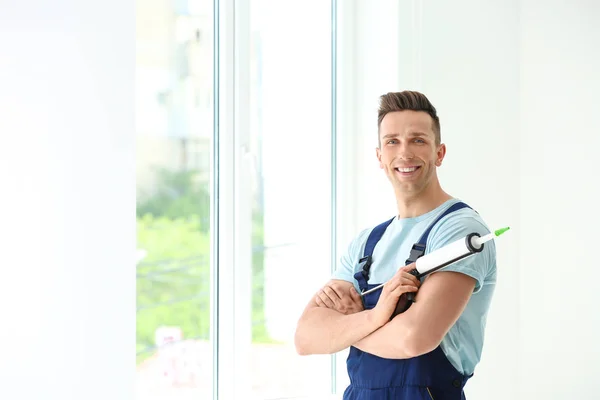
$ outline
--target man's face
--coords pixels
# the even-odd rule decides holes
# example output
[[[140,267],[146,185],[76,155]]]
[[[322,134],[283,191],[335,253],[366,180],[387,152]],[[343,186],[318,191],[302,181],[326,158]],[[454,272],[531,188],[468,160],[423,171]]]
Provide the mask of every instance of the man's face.
[[[388,113],[381,122],[379,136],[381,144],[377,151],[377,156],[381,167],[385,172],[396,192],[402,193],[413,196],[422,192],[436,177],[436,167],[440,166],[445,154],[445,145],[435,145],[435,137],[432,118],[425,112],[407,110]]]

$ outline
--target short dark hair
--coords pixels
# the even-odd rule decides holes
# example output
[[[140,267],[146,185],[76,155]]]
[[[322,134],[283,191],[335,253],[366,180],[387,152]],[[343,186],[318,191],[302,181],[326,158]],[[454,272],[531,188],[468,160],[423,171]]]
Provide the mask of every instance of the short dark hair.
[[[441,142],[441,133],[439,117],[438,117],[436,109],[425,95],[416,91],[404,91],[400,92],[390,92],[385,94],[380,97],[380,102],[378,112],[378,137],[381,123],[383,119],[388,113],[392,112],[408,110],[417,111],[422,111],[428,113],[431,117],[433,121],[433,131],[435,135],[435,141],[438,146]]]

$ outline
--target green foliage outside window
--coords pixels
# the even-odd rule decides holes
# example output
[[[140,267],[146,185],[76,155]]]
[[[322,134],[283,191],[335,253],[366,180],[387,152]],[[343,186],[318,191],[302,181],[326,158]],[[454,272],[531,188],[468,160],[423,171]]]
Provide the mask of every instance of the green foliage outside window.
[[[184,338],[194,338],[208,340],[210,333],[210,212],[210,195],[208,184],[199,181],[195,172],[171,172],[163,170],[157,172],[157,188],[152,194],[141,198],[137,205],[137,247],[147,253],[137,267],[137,345],[138,363],[152,354],[155,343],[155,330],[161,326],[176,326],[182,329]],[[253,342],[271,342],[264,322],[263,222],[260,213],[255,211],[253,215],[252,244],[253,248],[252,271],[253,280],[252,313],[253,328],[252,333]]]

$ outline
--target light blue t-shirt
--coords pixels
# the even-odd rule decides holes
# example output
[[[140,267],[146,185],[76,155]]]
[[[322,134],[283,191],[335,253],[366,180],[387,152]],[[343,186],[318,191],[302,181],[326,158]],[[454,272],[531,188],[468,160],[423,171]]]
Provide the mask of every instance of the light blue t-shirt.
[[[484,246],[484,250],[440,270],[461,272],[472,277],[477,281],[474,291],[463,313],[442,340],[441,347],[451,364],[462,374],[468,375],[472,374],[481,357],[487,316],[496,283],[496,251],[494,241],[489,241]],[[369,284],[383,283],[390,279],[396,272],[399,267],[404,266],[413,244],[417,242],[428,226],[436,220],[446,209],[460,200],[452,198],[439,207],[425,214],[412,218],[395,218],[389,226],[375,248],[369,276]],[[490,232],[483,220],[475,211],[469,208],[463,208],[444,217],[432,228],[427,241],[425,255],[473,232],[477,232],[482,236]],[[356,289],[360,292],[357,282],[354,278],[354,274],[363,268],[359,261],[362,257],[367,238],[373,227],[362,231],[350,244],[332,277],[354,283]]]

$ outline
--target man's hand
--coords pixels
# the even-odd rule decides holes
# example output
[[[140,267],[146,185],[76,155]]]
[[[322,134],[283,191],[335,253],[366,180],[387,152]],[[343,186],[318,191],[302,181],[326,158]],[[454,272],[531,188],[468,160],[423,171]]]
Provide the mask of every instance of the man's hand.
[[[377,304],[374,309],[376,321],[382,326],[388,322],[394,311],[401,295],[408,292],[417,292],[421,282],[413,275],[408,272],[415,268],[415,264],[413,263],[399,269],[395,275],[384,285]]]
[[[333,279],[327,283],[323,289],[309,301],[298,322],[294,339],[297,352],[301,355],[318,354],[332,354],[347,348],[379,328],[374,319],[373,310],[364,310],[358,293],[350,291],[354,283],[348,281]],[[331,309],[321,299],[320,294],[324,297],[328,292],[334,299],[328,298],[332,307]]]
[[[333,281],[323,287],[317,294],[315,298],[316,304],[320,307],[326,307],[337,311],[346,315],[355,313],[365,310],[360,296],[353,286],[343,285],[337,282]]]

